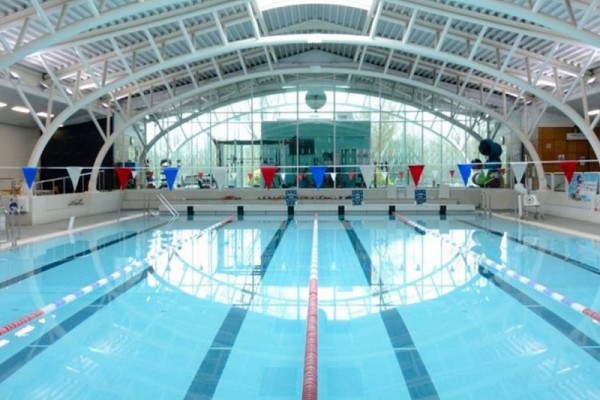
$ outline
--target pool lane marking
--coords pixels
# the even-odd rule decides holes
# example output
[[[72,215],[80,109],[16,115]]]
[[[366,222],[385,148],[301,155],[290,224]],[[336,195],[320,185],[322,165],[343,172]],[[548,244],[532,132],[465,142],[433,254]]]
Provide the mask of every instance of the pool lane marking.
[[[552,299],[569,307],[573,310],[590,318],[596,323],[600,323],[600,313],[586,306],[576,302],[558,292],[554,291],[543,285],[538,283],[527,277],[516,272],[516,271],[509,269],[506,265],[497,263],[483,255],[473,251],[464,245],[457,244],[446,237],[419,225],[405,217],[395,212],[395,217],[407,225],[414,226],[418,226],[425,232],[437,237],[444,242],[454,247],[466,257],[469,255],[473,256],[477,265],[485,265],[503,274],[528,286]]]
[[[598,268],[567,256],[560,254],[548,249],[529,243],[528,243],[523,240],[512,237],[507,234],[507,238],[512,241],[548,255],[552,256],[576,266],[597,274],[600,274],[600,270]],[[504,233],[499,231],[495,231],[485,227],[482,227],[469,221],[459,220],[460,222],[493,234],[502,237],[504,236]]]
[[[102,296],[89,305],[83,308],[44,334],[33,342],[0,364],[0,383],[2,383],[26,364],[79,325],[121,295],[145,279],[152,268],[148,267]]]
[[[344,227],[348,237],[352,245],[357,256],[362,270],[365,276],[367,282],[370,287],[372,284],[372,261],[369,254],[358,237],[352,226],[350,222],[344,219],[341,220]]]
[[[191,382],[186,394],[185,399],[193,400],[200,399],[208,400],[213,398],[219,382],[240,330],[248,311],[249,304],[242,306],[232,306],[217,332],[213,341],[195,375]],[[280,226],[261,256],[261,278],[265,274],[272,259],[274,253],[278,247],[283,236],[293,219],[292,217],[288,217]],[[255,295],[253,291],[251,298]]]
[[[143,267],[151,266],[154,261],[159,257],[167,253],[172,249],[180,247],[186,242],[196,239],[206,233],[219,228],[224,225],[233,221],[233,217],[230,216],[209,227],[202,230],[199,234],[190,236],[186,239],[173,242],[168,248],[159,250],[156,254],[152,254],[141,260],[136,260],[122,268],[83,287],[52,302],[0,328],[0,336],[7,334],[13,330],[57,309],[89,293],[114,281],[123,275],[131,273]]]
[[[546,321],[593,358],[600,363],[600,344],[580,330],[538,302],[519,290],[505,282],[503,279],[489,279],[493,284],[502,290],[535,314]]]
[[[313,232],[311,252],[308,304],[307,311],[307,320],[304,361],[302,400],[316,400],[318,396],[318,256],[319,252],[318,243],[318,213],[315,212],[313,222]]]
[[[391,308],[380,312],[380,315],[383,321],[396,356],[397,361],[400,367],[412,400],[434,400],[439,399],[439,395],[424,363],[413,341],[409,331],[404,321],[397,308]]]
[[[2,289],[26,279],[76,259],[90,254],[94,252],[113,245],[136,236],[158,228],[167,224],[163,223],[140,231],[129,234],[96,246],[93,246],[88,249],[70,255],[60,260],[54,261],[32,270],[0,282],[0,289]]]
[[[419,352],[416,348],[409,331],[404,321],[397,308],[394,308],[379,312],[383,321],[398,363],[406,383],[410,395],[412,400],[417,400],[421,399],[434,400],[439,399],[435,386],[421,357]],[[350,222],[344,219],[340,218],[348,235],[358,257],[362,268],[369,285],[371,285],[372,260],[353,228]],[[423,234],[420,230],[413,226],[418,233]],[[379,286],[383,285],[380,279]]]

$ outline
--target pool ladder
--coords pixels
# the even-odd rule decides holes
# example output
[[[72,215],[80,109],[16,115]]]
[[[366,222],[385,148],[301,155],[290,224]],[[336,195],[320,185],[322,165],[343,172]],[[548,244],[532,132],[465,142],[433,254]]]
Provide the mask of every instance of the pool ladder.
[[[16,247],[21,234],[20,225],[20,221],[17,217],[18,215],[18,211],[11,212],[4,207],[0,207],[0,226],[4,226],[6,236],[6,240],[1,240],[0,243],[11,243],[11,247]]]
[[[481,207],[483,211],[483,214],[486,215],[491,216],[492,214],[492,196],[487,188],[483,188],[481,192],[482,196],[482,203]]]
[[[159,200],[171,214],[174,218],[180,217],[179,216],[179,214],[172,204],[171,204],[161,192],[157,196]]]

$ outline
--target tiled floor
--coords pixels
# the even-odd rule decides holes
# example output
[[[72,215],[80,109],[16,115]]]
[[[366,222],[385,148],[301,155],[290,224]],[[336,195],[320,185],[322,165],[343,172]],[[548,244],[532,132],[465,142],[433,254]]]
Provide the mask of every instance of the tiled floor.
[[[552,215],[545,215],[536,219],[530,216],[522,221],[524,223],[548,227],[554,229],[572,234],[574,235],[581,236],[595,240],[600,240],[600,224],[581,220],[570,219]],[[502,214],[501,216],[510,219],[516,219],[515,214]]]

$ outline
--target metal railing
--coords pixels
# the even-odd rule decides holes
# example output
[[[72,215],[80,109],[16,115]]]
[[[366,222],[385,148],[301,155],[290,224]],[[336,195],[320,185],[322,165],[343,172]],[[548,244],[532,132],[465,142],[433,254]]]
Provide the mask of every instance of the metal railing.
[[[0,206],[0,226],[4,226],[5,240],[0,240],[0,243],[10,243],[12,247],[16,247],[21,236],[21,227],[20,220],[18,217],[19,212],[18,208],[12,207],[11,208],[9,204],[9,210],[2,206]]]
[[[157,197],[159,200],[171,214],[174,218],[180,217],[179,216],[179,214],[172,204],[170,203],[162,193],[158,193]]]
[[[63,177],[55,178],[44,180],[34,182],[32,189],[33,194],[38,195],[49,195],[66,193],[67,182],[71,182],[71,176],[65,176]],[[81,178],[92,175],[92,171],[87,173],[82,173],[76,187],[73,187],[75,192],[78,187],[81,192],[85,192],[85,179]],[[105,186],[105,178],[104,171],[102,170],[98,172],[100,177],[99,181],[101,191]],[[50,185],[51,189],[44,189]]]

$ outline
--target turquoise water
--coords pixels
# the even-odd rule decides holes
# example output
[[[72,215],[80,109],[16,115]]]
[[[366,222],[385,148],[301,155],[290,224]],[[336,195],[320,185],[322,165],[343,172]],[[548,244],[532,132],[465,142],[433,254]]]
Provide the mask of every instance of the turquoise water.
[[[0,327],[53,303],[59,307],[0,336],[0,399],[301,399],[309,279],[314,215],[300,215],[290,219],[285,215],[249,215],[208,231],[226,216],[198,216],[169,224],[159,218],[134,220],[0,253]],[[386,215],[347,215],[343,221],[331,214],[318,216],[319,332],[319,399],[600,399],[600,326],[576,310],[504,274],[478,270],[482,255],[592,310],[600,310],[599,243],[479,214],[457,215],[405,215],[428,230],[426,234]],[[131,269],[87,293],[77,291],[127,267]]]

